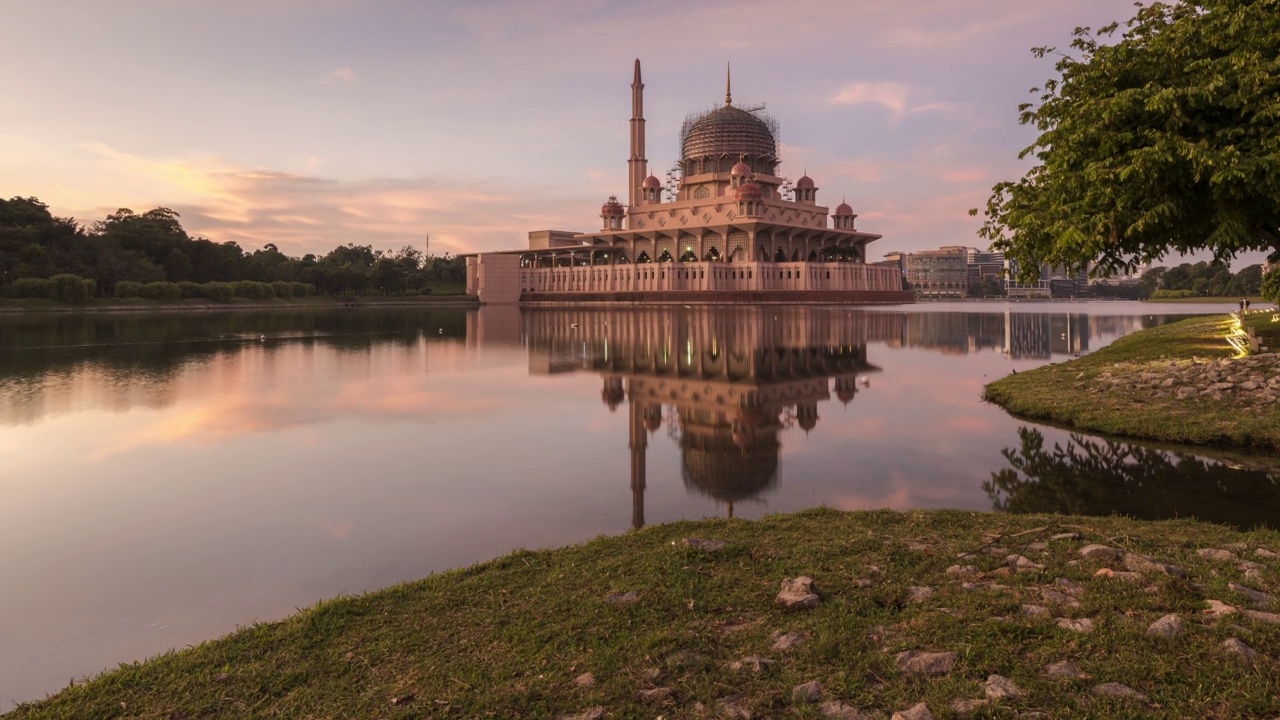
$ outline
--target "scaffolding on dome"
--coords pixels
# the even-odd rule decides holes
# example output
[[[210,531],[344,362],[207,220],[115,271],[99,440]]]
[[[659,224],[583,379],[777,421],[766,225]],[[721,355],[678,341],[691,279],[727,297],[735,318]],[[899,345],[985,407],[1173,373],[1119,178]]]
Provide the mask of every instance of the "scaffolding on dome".
[[[689,134],[697,123],[707,117],[730,106],[717,105],[703,110],[689,113],[684,119],[678,138],[679,148],[678,153],[682,158]],[[767,107],[764,103],[745,107],[731,106],[732,107],[752,115],[762,122],[768,130],[774,141],[775,147],[781,142],[780,129],[780,124],[777,119],[765,112]]]

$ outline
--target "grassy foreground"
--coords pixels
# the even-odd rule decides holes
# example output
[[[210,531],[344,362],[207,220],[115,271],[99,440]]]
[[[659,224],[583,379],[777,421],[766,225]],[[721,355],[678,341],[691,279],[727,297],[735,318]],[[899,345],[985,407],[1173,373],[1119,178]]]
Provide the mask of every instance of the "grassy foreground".
[[[998,515],[948,511],[846,513],[815,510],[757,521],[723,520],[673,523],[553,551],[521,551],[491,562],[369,594],[325,602],[283,621],[246,627],[227,637],[116,670],[13,712],[15,718],[535,718],[884,717],[924,701],[937,717],[955,717],[954,700],[985,700],[984,684],[993,673],[1012,679],[1020,693],[974,708],[972,717],[1010,717],[1035,709],[1053,717],[1270,717],[1280,705],[1280,626],[1261,613],[1246,614],[1247,599],[1230,586],[1238,582],[1274,597],[1280,588],[1280,532],[1240,532],[1187,520],[1146,523],[1123,519]],[[1079,551],[1088,542],[1154,558],[1187,573],[1180,579],[1151,566],[1126,575],[1123,559],[1083,559]],[[787,611],[774,603],[782,580],[811,575],[821,600],[812,609]],[[901,671],[894,654],[917,650],[956,653],[950,669],[934,677]],[[1177,614],[1185,628],[1174,638],[1155,637],[1147,626],[1168,614]],[[1100,696],[1094,687],[1120,682],[1144,697]],[[1216,618],[1204,612],[1210,598],[1242,609]],[[1056,680],[1044,668],[1066,660],[1079,668]],[[1258,654],[1250,660],[1223,647],[1233,637]],[[800,697],[792,688],[816,680],[817,699]],[[1010,570],[1009,555],[1022,555],[1032,564],[1023,573]],[[1059,618],[1093,621],[1093,630],[1068,629]],[[684,542],[692,537],[724,543],[712,549]],[[1107,566],[1122,571],[1111,577],[1096,574]],[[1206,547],[1222,551],[1211,558],[1196,552]]]
[[[1228,315],[1194,318],[1121,337],[1100,350],[1068,362],[1051,364],[1008,376],[986,386],[983,397],[1019,417],[1049,421],[1085,431],[1179,443],[1234,446],[1274,452],[1280,450],[1280,407],[1244,408],[1230,397],[1217,400],[1201,397],[1181,400],[1142,390],[1098,394],[1081,391],[1104,372],[1120,377],[1130,375],[1135,378],[1162,363],[1231,357],[1234,352],[1225,339],[1233,321]]]

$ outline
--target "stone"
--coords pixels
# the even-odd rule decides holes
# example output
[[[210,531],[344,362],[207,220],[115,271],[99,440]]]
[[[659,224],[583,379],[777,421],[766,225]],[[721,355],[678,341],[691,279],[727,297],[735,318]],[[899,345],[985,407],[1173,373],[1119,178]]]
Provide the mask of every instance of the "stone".
[[[580,675],[572,681],[572,685],[579,688],[589,688],[595,686],[596,680],[593,674],[589,672]]]
[[[1008,566],[1014,569],[1018,572],[1029,572],[1043,570],[1044,566],[1033,561],[1021,555],[1015,554],[1006,556],[1006,562]]]
[[[1080,549],[1079,553],[1083,558],[1107,562],[1118,560],[1120,553],[1115,549],[1104,545],[1094,544],[1090,544]]]
[[[606,602],[617,605],[627,605],[635,603],[639,600],[639,595],[635,590],[624,593],[617,593],[609,595],[605,598]]]
[[[1235,582],[1231,582],[1227,585],[1230,590],[1243,596],[1256,606],[1261,607],[1265,607],[1270,605],[1272,601],[1272,596],[1254,589]]]
[[[1024,616],[1031,617],[1049,617],[1051,613],[1047,607],[1037,605],[1025,604],[1021,606],[1021,611]]]
[[[683,539],[684,545],[693,548],[708,551],[714,551],[722,549],[726,546],[725,542],[717,540],[692,537]]]
[[[1179,616],[1175,614],[1168,614],[1154,622],[1148,628],[1147,633],[1153,636],[1170,639],[1182,634],[1184,630],[1184,626],[1183,622]]]
[[[1052,679],[1058,679],[1079,678],[1084,675],[1080,667],[1075,663],[1068,660],[1048,664],[1044,669],[1045,675]]]
[[[1202,613],[1212,618],[1217,618],[1237,612],[1235,608],[1215,599],[1205,600],[1209,607]]]
[[[792,698],[795,703],[816,703],[821,697],[823,686],[819,681],[814,680],[794,687],[792,691]]]
[[[778,651],[790,651],[799,645],[804,641],[805,637],[802,633],[792,632],[775,631],[770,638],[773,640],[772,649]]]
[[[908,588],[908,603],[922,603],[928,600],[935,592],[934,588],[925,586],[913,586]]]
[[[1237,569],[1246,572],[1250,570],[1263,570],[1266,566],[1259,563],[1246,560],[1238,562]]]
[[[734,661],[729,664],[729,669],[735,672],[749,671],[753,674],[761,674],[767,672],[775,662],[767,658],[752,655],[744,658],[739,661]]]
[[[950,706],[953,712],[960,717],[967,717],[976,711],[990,705],[990,701],[986,699],[958,699],[952,701]]]
[[[719,699],[719,705],[723,715],[732,720],[751,720],[754,714],[742,704],[740,698],[735,696]]]
[[[1111,578],[1134,583],[1143,581],[1140,573],[1125,571],[1114,571],[1108,568],[1103,568],[1095,573],[1095,577]]]
[[[1210,548],[1197,549],[1197,555],[1202,558],[1216,561],[1227,562],[1235,561],[1237,558],[1235,554],[1227,550]]]
[[[604,708],[600,706],[596,706],[588,709],[580,713],[572,715],[564,715],[560,716],[560,720],[598,720],[604,716]]]
[[[1261,579],[1262,575],[1261,571],[1257,569],[1248,569],[1244,571],[1244,577],[1247,579],[1257,580]]]
[[[944,571],[948,576],[965,577],[971,577],[979,574],[979,570],[975,566],[969,565],[951,565]]]
[[[789,610],[808,609],[817,606],[820,597],[814,592],[814,580],[806,575],[792,579],[785,579],[782,583],[780,592],[774,601]]]
[[[663,672],[661,668],[651,667],[646,669],[642,672],[641,676],[643,680],[649,683],[656,683],[663,678]]]
[[[900,671],[904,673],[934,676],[944,675],[950,671],[957,655],[952,652],[905,651],[895,655],[895,661]]]
[[[819,707],[819,711],[822,716],[834,720],[869,720],[873,716],[862,712],[853,706],[840,701],[825,701]]]
[[[910,550],[918,552],[927,552],[930,550],[930,546],[921,542],[908,540],[903,543]]]
[[[1274,624],[1280,624],[1280,614],[1265,612],[1254,610],[1243,610],[1242,614],[1247,617],[1256,621]]]
[[[1271,551],[1264,548],[1259,548],[1255,550],[1255,556],[1268,559],[1274,559],[1280,556],[1280,554]]]
[[[637,695],[640,702],[651,704],[656,704],[664,702],[672,696],[673,689],[665,687],[661,687],[652,689],[642,690]]]
[[[1127,553],[1124,558],[1124,565],[1129,570],[1141,573],[1159,572],[1171,577],[1180,578],[1185,577],[1185,573],[1177,567],[1134,553]]]
[[[1033,542],[1027,545],[1027,549],[1033,551],[1040,552],[1044,551],[1048,549],[1048,542],[1036,541],[1038,542]]]
[[[1146,700],[1146,695],[1118,682],[1109,682],[1095,686],[1092,690],[1092,694],[1100,696],[1126,698],[1141,700]]]
[[[1049,539],[1051,542],[1056,541],[1079,540],[1080,538],[1079,533],[1073,532],[1066,532],[1053,535]]]
[[[987,697],[992,699],[1013,698],[1023,697],[1024,693],[1018,685],[1012,679],[996,674],[992,674],[987,679],[985,683],[985,692]]]
[[[934,720],[934,717],[928,708],[926,704],[922,702],[917,704],[906,710],[896,712],[892,715],[891,720]]]
[[[1068,607],[1080,607],[1079,601],[1067,594],[1053,589],[1045,588],[1041,588],[1041,596],[1046,602],[1050,604],[1062,605]]]
[[[1055,624],[1060,628],[1080,633],[1088,633],[1093,631],[1095,626],[1092,620],[1088,618],[1058,618]]]
[[[869,578],[864,578],[860,577],[854,579],[853,582],[854,586],[860,589],[865,589],[871,587],[873,583]]]
[[[1222,647],[1229,653],[1239,656],[1249,662],[1255,662],[1260,657],[1258,653],[1248,645],[1237,638],[1229,638],[1222,643]]]
[[[1085,587],[1080,583],[1070,579],[1060,577],[1055,579],[1055,585],[1063,591],[1074,596],[1079,596],[1085,591]]]

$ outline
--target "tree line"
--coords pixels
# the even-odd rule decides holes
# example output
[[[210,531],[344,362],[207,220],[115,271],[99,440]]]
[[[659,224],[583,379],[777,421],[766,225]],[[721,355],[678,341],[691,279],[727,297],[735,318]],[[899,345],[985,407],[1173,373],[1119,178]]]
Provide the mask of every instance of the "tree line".
[[[211,293],[221,298],[229,285],[233,296],[289,297],[315,293],[330,295],[386,295],[427,294],[438,288],[459,291],[466,278],[465,262],[461,257],[427,255],[410,245],[394,251],[375,250],[371,245],[344,244],[323,255],[287,256],[272,243],[248,253],[235,242],[217,242],[187,234],[176,211],[162,207],[139,213],[123,208],[90,225],[82,225],[73,219],[56,217],[35,197],[0,199],[0,292],[7,297],[41,296],[74,301],[82,295],[159,297],[209,297]]]
[[[1260,295],[1263,281],[1263,270],[1260,264],[1250,265],[1233,274],[1225,264],[1218,262],[1203,262],[1185,263],[1170,268],[1164,267],[1151,268],[1142,275],[1140,283],[1146,296],[1155,297],[1245,297]]]

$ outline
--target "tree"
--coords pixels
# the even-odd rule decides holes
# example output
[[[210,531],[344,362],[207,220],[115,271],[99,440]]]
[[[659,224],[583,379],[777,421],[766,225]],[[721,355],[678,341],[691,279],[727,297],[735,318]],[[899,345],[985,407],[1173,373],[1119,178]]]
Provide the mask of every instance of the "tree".
[[[1033,125],[1041,134],[1021,155],[1037,161],[1021,180],[994,186],[980,234],[1030,275],[1045,263],[1078,271],[1095,262],[1095,276],[1127,271],[1172,252],[1208,250],[1222,262],[1243,251],[1269,249],[1280,259],[1280,0],[1182,0],[1140,6],[1117,42],[1103,45],[1087,27],[1075,29],[1071,56],[1046,47],[1033,49],[1036,56],[1058,55],[1056,79],[1047,80],[1037,104],[1021,105],[1021,123]],[[1117,23],[1098,29],[1099,38],[1114,35]]]

